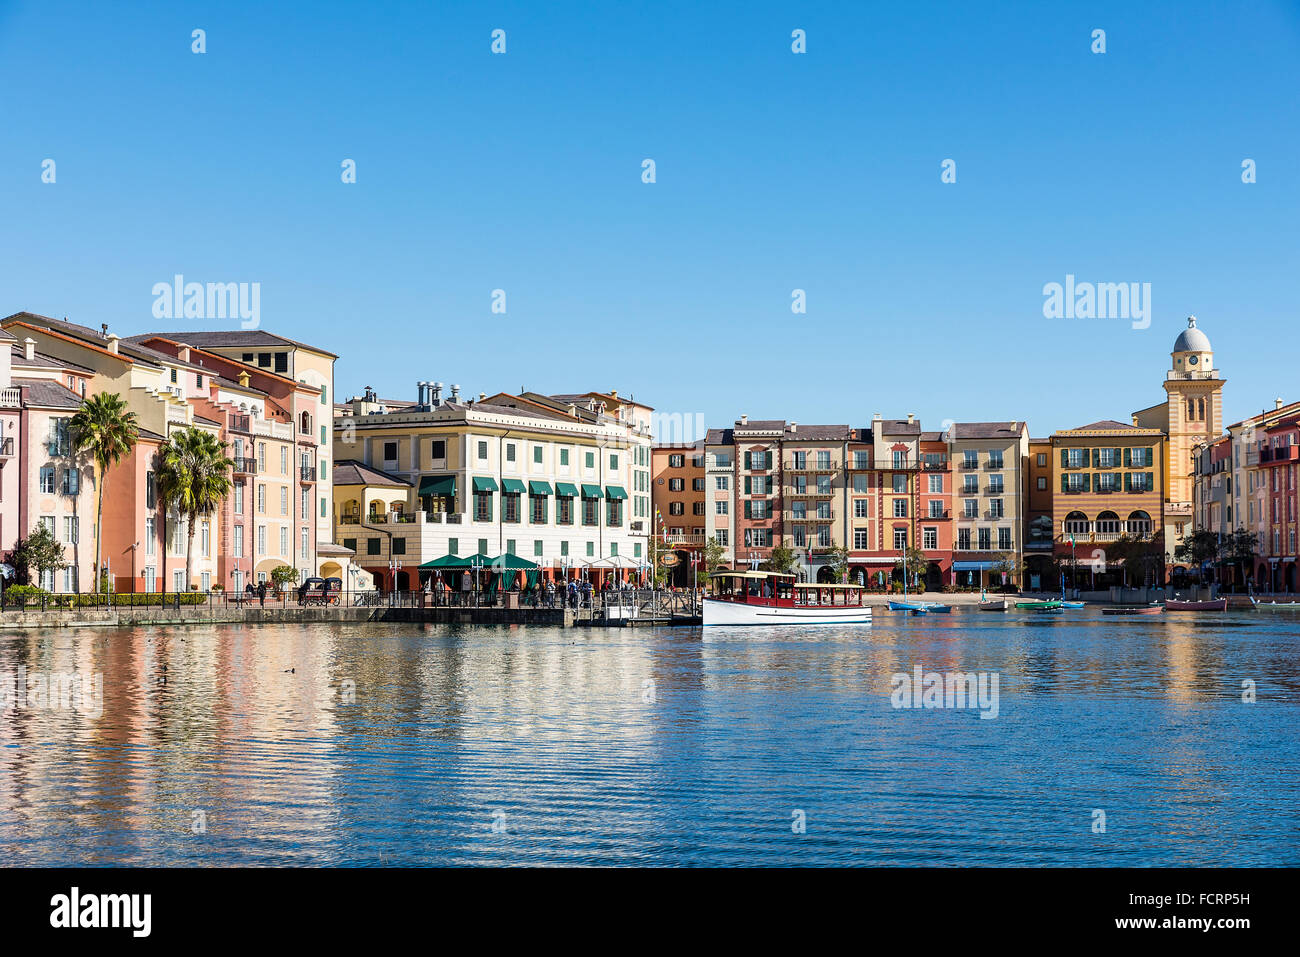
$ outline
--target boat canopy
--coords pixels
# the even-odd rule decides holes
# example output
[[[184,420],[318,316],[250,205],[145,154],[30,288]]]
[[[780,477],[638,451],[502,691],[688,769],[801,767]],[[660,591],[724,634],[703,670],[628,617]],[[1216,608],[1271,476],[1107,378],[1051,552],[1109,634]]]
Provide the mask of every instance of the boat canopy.
[[[791,573],[768,572],[762,571],[721,571],[710,574],[710,578],[731,578],[754,579],[779,578],[791,578],[796,577]]]
[[[797,583],[792,587],[800,589],[818,590],[823,589],[863,590],[863,586],[852,583]]]

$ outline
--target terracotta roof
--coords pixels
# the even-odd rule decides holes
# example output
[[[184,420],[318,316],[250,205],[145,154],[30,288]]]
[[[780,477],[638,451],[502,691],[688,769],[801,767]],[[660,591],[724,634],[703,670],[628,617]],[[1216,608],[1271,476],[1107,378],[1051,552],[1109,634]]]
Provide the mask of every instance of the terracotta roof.
[[[136,359],[122,352],[114,353],[109,350],[107,341],[96,331],[83,326],[22,311],[5,318],[0,323],[13,322],[96,351],[104,355],[111,356],[129,365],[135,364]]]
[[[914,434],[919,436],[921,429],[920,421],[914,421],[910,423],[906,420],[895,420],[885,419],[881,421],[881,430],[882,434],[900,435],[901,434]]]
[[[1103,432],[1124,431],[1139,431],[1138,427],[1113,420],[1101,420],[1096,422],[1078,427],[1066,431],[1099,431]]]
[[[357,460],[344,460],[334,462],[332,472],[333,484],[337,486],[350,485],[373,485],[399,487],[410,487],[411,483],[403,479],[370,467]]]
[[[14,387],[24,387],[24,406],[31,407],[66,409],[78,409],[82,404],[82,398],[61,384],[50,380],[20,378],[16,377],[12,379]]]
[[[784,438],[788,441],[826,441],[830,440],[845,441],[851,437],[852,429],[847,425],[820,425],[814,424],[792,423],[786,426]]]
[[[59,360],[37,351],[32,361],[26,358],[24,345],[19,344],[12,347],[12,365],[33,368],[53,368],[66,369],[87,374],[93,374],[94,370],[80,364],[64,360]]]
[[[734,444],[733,429],[714,429],[712,428],[707,430],[706,435],[704,440],[706,445],[730,445]]]

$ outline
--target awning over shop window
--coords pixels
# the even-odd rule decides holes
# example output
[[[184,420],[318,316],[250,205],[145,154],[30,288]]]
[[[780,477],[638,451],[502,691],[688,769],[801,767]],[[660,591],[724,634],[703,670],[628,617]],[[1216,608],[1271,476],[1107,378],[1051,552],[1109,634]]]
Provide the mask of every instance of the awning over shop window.
[[[587,484],[582,484],[582,497],[587,498],[598,499],[602,497],[601,487],[599,485]]]
[[[490,477],[476,477],[473,478],[473,490],[476,492],[493,492],[497,491],[498,487],[494,479]]]
[[[531,495],[541,495],[548,496],[552,494],[552,489],[549,483],[545,481],[529,480],[529,490]]]
[[[506,493],[516,493],[521,494],[526,491],[525,485],[522,481],[517,479],[506,478],[502,480],[503,490]]]
[[[953,563],[952,567],[954,571],[984,571],[993,570],[997,563],[988,561],[959,561]]]
[[[611,485],[605,488],[606,498],[613,500],[623,500],[627,498],[627,493],[621,486]]]
[[[456,477],[452,475],[431,476],[422,477],[418,492],[419,496],[449,496],[454,497],[456,493]]]
[[[557,482],[555,487],[557,496],[576,497],[579,492],[574,484],[566,482]]]

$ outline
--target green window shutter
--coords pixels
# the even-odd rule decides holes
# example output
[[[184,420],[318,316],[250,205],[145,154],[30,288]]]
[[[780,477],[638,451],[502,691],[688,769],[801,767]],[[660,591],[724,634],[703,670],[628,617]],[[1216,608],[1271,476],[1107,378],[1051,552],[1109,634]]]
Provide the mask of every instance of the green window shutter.
[[[744,468],[748,471],[751,467],[751,454],[749,451],[745,451],[743,460],[744,462]]]
[[[1145,472],[1147,488],[1148,491],[1154,490],[1153,478],[1154,478],[1153,472]]]
[[[750,476],[744,476],[744,491],[746,495],[752,494],[752,482]]]
[[[1091,473],[1083,473],[1083,492],[1091,492]]]
[[[1100,450],[1094,447],[1091,451],[1092,468],[1100,468]]]
[[[770,469],[773,467],[773,454],[770,450],[764,454],[765,468]]]
[[[459,556],[459,547],[458,538],[450,538],[448,541],[448,549],[450,554]]]
[[[1132,451],[1131,447],[1124,447],[1123,452],[1123,464],[1125,468],[1130,468],[1132,465]]]
[[[1068,451],[1064,447],[1061,451],[1061,467],[1064,468],[1068,467]]]
[[[1064,473],[1061,476],[1061,492],[1068,492],[1068,484],[1067,477]]]
[[[747,499],[744,503],[744,517],[748,519],[752,518],[752,502]]]
[[[1121,460],[1122,452],[1121,448],[1117,447],[1113,449],[1113,456],[1112,465],[1118,465]]]
[[[1124,491],[1127,493],[1132,491],[1131,473],[1124,473]]]

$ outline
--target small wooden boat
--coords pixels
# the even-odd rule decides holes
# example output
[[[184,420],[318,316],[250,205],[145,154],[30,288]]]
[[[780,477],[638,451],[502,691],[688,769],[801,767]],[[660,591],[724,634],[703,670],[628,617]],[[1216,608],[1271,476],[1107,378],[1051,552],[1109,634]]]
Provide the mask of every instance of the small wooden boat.
[[[1085,607],[1085,603],[1081,601],[1071,601],[1061,600],[1061,608],[1081,608]]]
[[[1104,615],[1157,615],[1164,612],[1164,606],[1156,604],[1154,605],[1132,606],[1120,606],[1106,607],[1102,609]]]
[[[1212,600],[1198,601],[1166,600],[1164,607],[1168,611],[1227,611],[1227,597]]]
[[[933,602],[915,601],[905,601],[889,600],[888,606],[890,610],[899,611],[906,611],[914,614],[935,613],[947,613],[951,612],[951,606]]]
[[[1016,608],[1019,609],[1040,611],[1045,610],[1060,609],[1063,603],[1059,600],[1054,599],[1052,600],[1030,601],[1016,602]]]
[[[1259,601],[1252,596],[1251,599],[1252,605],[1256,610],[1279,611],[1300,611],[1300,602],[1277,602],[1276,600],[1268,602]]]
[[[987,599],[979,602],[978,606],[978,610],[983,611],[1004,611],[1008,610],[1009,604],[1006,599]]]

